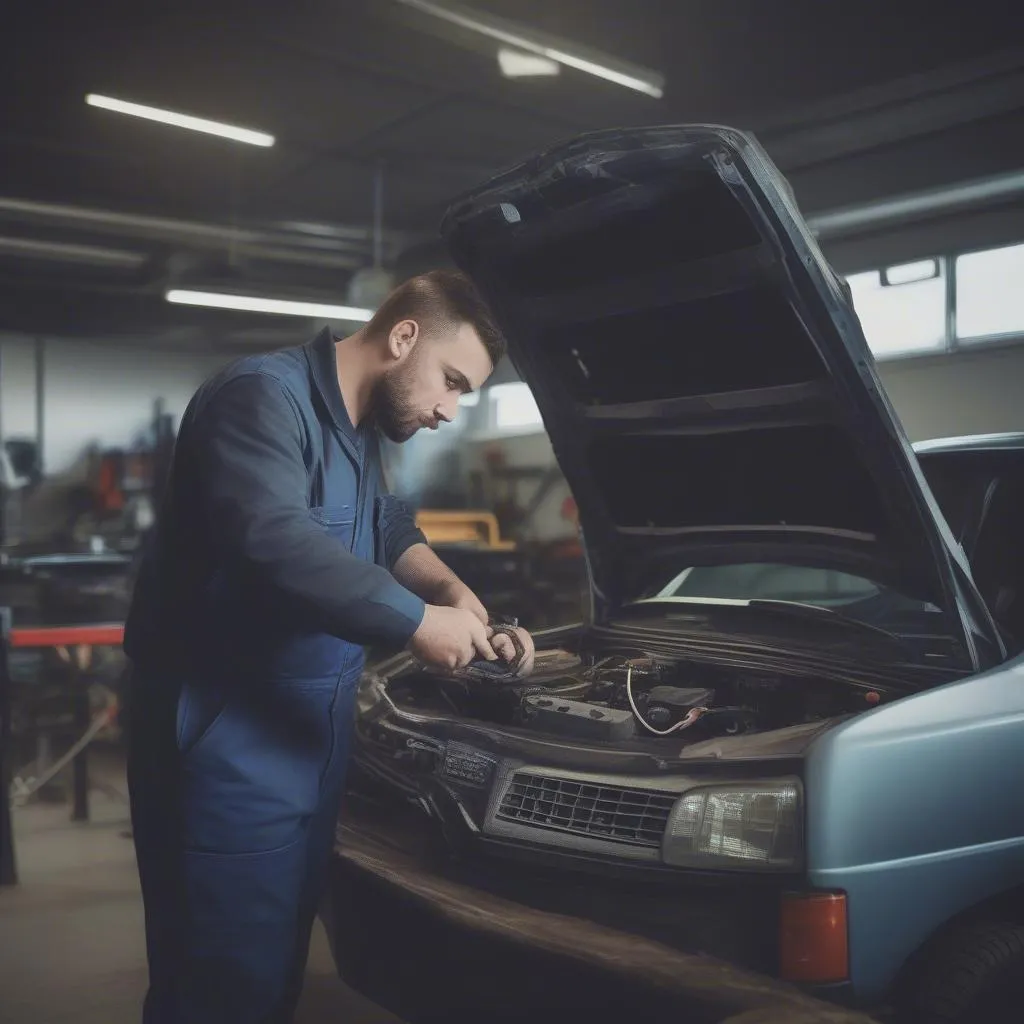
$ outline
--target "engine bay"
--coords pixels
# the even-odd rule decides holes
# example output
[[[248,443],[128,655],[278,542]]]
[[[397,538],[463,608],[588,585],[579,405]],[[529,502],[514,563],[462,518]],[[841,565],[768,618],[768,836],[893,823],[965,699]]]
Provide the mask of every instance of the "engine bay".
[[[393,677],[387,684],[388,695],[397,707],[453,714],[457,717],[571,739],[612,744],[668,738],[685,739],[687,743],[719,737],[766,731],[866,711],[887,699],[885,691],[805,674],[748,670],[685,658],[654,656],[640,649],[596,654],[561,648],[537,651],[534,671],[529,677],[483,679],[433,673],[419,669]]]

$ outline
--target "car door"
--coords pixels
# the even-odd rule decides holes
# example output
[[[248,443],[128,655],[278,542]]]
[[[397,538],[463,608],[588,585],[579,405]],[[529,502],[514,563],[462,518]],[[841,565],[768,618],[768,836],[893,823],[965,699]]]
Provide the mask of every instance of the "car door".
[[[1002,631],[1012,653],[1024,651],[1024,548],[1020,536],[1024,523],[1024,447],[985,447],[980,445],[919,452],[919,459],[932,490],[954,535],[960,543],[968,559],[976,585]]]

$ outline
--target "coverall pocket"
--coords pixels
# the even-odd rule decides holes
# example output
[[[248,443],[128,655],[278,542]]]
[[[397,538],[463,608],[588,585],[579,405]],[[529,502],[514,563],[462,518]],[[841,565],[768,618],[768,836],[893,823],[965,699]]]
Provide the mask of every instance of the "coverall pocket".
[[[305,869],[306,839],[304,834],[277,848],[253,852],[225,852],[190,850],[187,854],[189,866],[199,870],[190,872],[190,888],[201,887],[202,891],[193,894],[202,898],[193,905],[210,907],[228,894],[244,887],[251,898],[241,900],[232,908],[236,914],[243,913],[249,923],[255,924],[265,919],[280,923],[282,914],[267,904],[280,901],[285,910],[292,908],[297,900]]]
[[[304,836],[280,848],[256,853],[215,853],[188,851],[185,858],[185,898],[189,910],[187,938],[190,965],[180,981],[187,1020],[229,1022],[267,1020],[284,996],[296,951],[300,945],[298,909],[306,883],[308,852]]]
[[[351,550],[355,515],[354,510],[351,506],[312,507],[309,514],[315,521],[326,528],[333,538],[344,544],[347,549]]]
[[[301,837],[320,803],[324,766],[330,761],[335,741],[331,715],[335,686],[254,686],[249,692],[231,694],[223,709],[182,760],[186,848],[195,853],[255,855],[281,849]]]
[[[224,699],[211,688],[201,686],[191,682],[187,682],[182,685],[177,704],[177,743],[180,754],[184,757],[193,751],[213,729],[224,710]]]

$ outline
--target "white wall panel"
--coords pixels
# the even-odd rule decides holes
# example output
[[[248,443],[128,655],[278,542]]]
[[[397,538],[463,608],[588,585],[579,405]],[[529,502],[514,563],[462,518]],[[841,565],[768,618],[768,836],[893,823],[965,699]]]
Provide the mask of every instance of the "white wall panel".
[[[225,360],[225,356],[103,346],[72,341],[47,339],[44,351],[44,468],[49,475],[66,471],[92,442],[108,447],[129,445],[150,424],[155,400],[163,398],[166,410],[178,421],[195,389]],[[34,437],[36,428],[35,364],[32,339],[17,337],[2,338],[2,378],[0,382],[0,423],[5,437]]]

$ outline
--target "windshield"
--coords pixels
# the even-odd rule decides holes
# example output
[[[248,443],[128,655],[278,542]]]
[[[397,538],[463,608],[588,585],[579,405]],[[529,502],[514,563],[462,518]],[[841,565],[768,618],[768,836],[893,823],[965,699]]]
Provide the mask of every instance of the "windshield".
[[[666,584],[635,604],[678,601],[745,603],[757,600],[783,601],[811,605],[836,611],[869,624],[893,628],[903,624],[918,628],[941,613],[937,607],[927,602],[907,597],[870,580],[837,570],[772,563],[743,563],[728,565],[689,567],[680,572]]]

